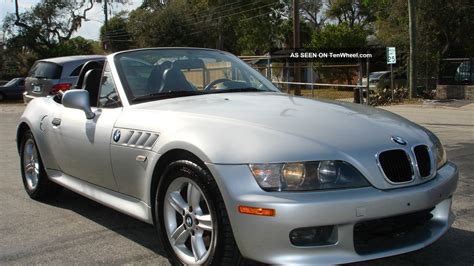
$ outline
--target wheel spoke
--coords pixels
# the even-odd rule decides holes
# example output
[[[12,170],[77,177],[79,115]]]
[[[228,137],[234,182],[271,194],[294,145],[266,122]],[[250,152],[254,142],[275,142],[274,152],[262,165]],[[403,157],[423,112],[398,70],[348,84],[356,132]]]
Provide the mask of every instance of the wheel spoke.
[[[196,261],[200,260],[206,252],[207,251],[203,240],[202,237],[202,235],[195,234],[194,236],[191,236],[191,245],[193,253],[194,256]]]
[[[209,214],[205,215],[196,215],[195,217],[198,221],[197,227],[200,229],[207,231],[212,231],[212,222],[211,215]]]
[[[171,239],[173,240],[173,244],[176,245],[180,245],[185,243],[190,234],[189,233],[185,228],[184,224],[181,224],[181,225],[177,227],[175,231],[171,234]]]
[[[187,193],[187,200],[189,205],[192,206],[193,210],[193,212],[199,211],[200,209],[199,205],[201,197],[201,193],[200,192],[193,184],[189,183],[188,182]]]
[[[182,215],[187,208],[188,210],[188,205],[182,197],[180,193],[177,191],[176,191],[169,194],[168,200],[170,204],[176,211]]]
[[[32,144],[28,144],[25,149],[25,153],[29,158],[29,160],[32,160],[34,155],[33,154],[33,146]]]
[[[29,161],[31,162],[27,162],[25,165],[25,173],[33,173],[37,170],[36,169],[35,165],[33,161]]]

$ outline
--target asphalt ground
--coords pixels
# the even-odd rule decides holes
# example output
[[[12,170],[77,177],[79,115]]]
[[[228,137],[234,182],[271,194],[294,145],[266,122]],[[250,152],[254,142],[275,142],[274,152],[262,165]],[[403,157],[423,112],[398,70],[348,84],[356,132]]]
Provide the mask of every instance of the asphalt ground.
[[[155,231],[153,227],[108,208],[67,190],[63,191],[57,198],[44,202],[32,201],[24,191],[20,176],[18,154],[16,150],[15,139],[16,124],[24,108],[24,104],[0,104],[0,264],[42,264],[55,265],[78,264],[110,264],[167,265],[168,263],[156,241]],[[357,264],[369,265],[474,265],[474,103],[463,102],[456,105],[430,103],[412,106],[408,105],[393,106],[384,108],[402,115],[428,128],[438,135],[445,145],[449,158],[460,167],[460,179],[458,188],[454,196],[453,209],[456,219],[452,227],[443,237],[433,244],[421,250],[402,255]]]

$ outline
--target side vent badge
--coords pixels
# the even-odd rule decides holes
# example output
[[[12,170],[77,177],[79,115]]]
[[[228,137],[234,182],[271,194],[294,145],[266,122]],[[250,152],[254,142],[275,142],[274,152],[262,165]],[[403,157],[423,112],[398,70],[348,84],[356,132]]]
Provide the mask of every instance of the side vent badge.
[[[121,134],[120,130],[118,129],[116,129],[113,134],[113,139],[116,143],[117,142],[120,140]]]

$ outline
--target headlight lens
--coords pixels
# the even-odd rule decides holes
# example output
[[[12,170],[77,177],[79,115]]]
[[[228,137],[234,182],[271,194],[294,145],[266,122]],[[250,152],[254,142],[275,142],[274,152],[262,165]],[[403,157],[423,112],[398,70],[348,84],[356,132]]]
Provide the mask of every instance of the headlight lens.
[[[435,135],[430,131],[426,129],[426,133],[427,133],[430,139],[434,145],[435,155],[436,155],[437,169],[438,169],[444,165],[447,161],[447,156],[443,145],[437,136]]]
[[[369,186],[369,184],[359,171],[347,162],[341,161],[315,161],[313,162],[305,162],[273,164],[249,164],[250,168],[257,182],[262,189],[269,191],[303,191],[328,189],[347,188],[362,187]]]

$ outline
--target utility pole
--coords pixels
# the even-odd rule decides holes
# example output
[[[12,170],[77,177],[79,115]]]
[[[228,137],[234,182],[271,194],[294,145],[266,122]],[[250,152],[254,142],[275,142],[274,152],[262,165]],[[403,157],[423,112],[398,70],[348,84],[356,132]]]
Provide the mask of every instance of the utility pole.
[[[106,50],[107,50],[108,32],[108,4],[107,0],[103,0],[104,2],[104,8],[103,6],[104,14],[104,34],[103,49]]]
[[[416,0],[408,0],[409,25],[409,37],[410,41],[409,56],[409,100],[413,97],[414,90],[416,90],[417,77],[416,66],[416,10],[415,12],[416,6]]]
[[[299,4],[298,0],[293,0],[293,48],[296,49],[300,48],[300,29],[299,8]],[[301,73],[297,62],[294,65],[294,82],[301,82]],[[295,84],[295,89],[294,94],[297,95],[301,95],[301,89],[299,84]]]
[[[104,9],[103,7],[104,13],[104,17],[105,21],[104,22],[105,32],[107,32],[108,22],[108,4],[107,0],[104,0]]]
[[[222,50],[223,50],[223,24],[222,15],[220,14],[218,14],[218,32],[219,30],[218,39],[218,45],[217,49]],[[222,5],[222,0],[219,0],[218,5],[219,5],[218,7],[219,9]]]

